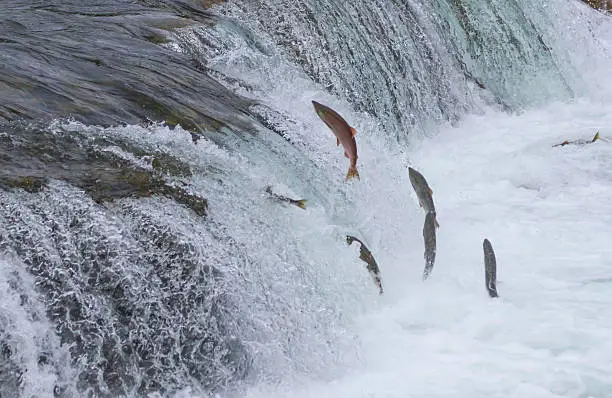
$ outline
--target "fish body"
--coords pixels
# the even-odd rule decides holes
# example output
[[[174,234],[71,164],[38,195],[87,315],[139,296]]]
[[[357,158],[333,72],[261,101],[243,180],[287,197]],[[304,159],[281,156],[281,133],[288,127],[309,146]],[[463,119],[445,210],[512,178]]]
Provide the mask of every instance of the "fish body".
[[[425,261],[425,266],[423,276],[423,280],[427,279],[431,274],[434,265],[436,253],[436,234],[435,217],[435,213],[430,212],[426,214],[423,230],[423,233],[425,249],[424,255]]]
[[[571,144],[574,145],[583,145],[593,143],[598,140],[601,139],[600,134],[598,131],[591,140],[580,139],[572,141],[566,140],[559,144],[556,144],[552,146],[554,147],[563,146]]]
[[[350,163],[346,179],[347,180],[353,177],[357,177],[359,180],[359,174],[356,167],[357,159],[358,159],[356,142],[354,137],[356,133],[355,129],[348,124],[339,114],[330,108],[315,101],[312,101],[314,107],[317,114],[332,131],[337,139],[337,145],[342,144],[344,151],[344,155],[349,159]]]
[[[360,249],[360,259],[367,264],[367,268],[375,284],[378,288],[380,294],[383,294],[383,290],[381,277],[379,268],[372,254],[368,249],[363,242],[353,236],[347,235],[346,237],[348,245],[350,245],[355,241],[359,242],[361,246]]]
[[[425,178],[422,174],[411,167],[409,167],[409,177],[412,185],[416,193],[420,206],[424,209],[427,214],[432,213],[433,215],[434,223],[436,227],[439,227],[436,217],[436,212],[435,207],[432,196],[433,192],[429,186]]]
[[[303,199],[298,200],[287,197],[273,193],[271,189],[271,186],[267,186],[265,191],[269,194],[271,198],[279,202],[283,202],[288,203],[294,205],[303,209],[306,209],[306,204],[307,200]]]
[[[483,244],[484,257],[485,269],[485,278],[486,288],[489,295],[492,298],[498,297],[496,286],[496,258],[491,244],[488,239],[484,239]]]

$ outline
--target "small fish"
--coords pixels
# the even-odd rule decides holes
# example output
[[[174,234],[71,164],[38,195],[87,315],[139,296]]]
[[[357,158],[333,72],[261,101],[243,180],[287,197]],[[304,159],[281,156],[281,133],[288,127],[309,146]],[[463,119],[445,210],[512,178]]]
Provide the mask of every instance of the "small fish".
[[[267,186],[265,190],[273,199],[280,202],[284,202],[289,203],[301,208],[302,209],[306,209],[306,204],[307,200],[303,199],[299,200],[297,200],[280,195],[273,193],[271,189],[271,186]]]
[[[490,297],[492,298],[499,297],[497,292],[496,285],[496,258],[491,244],[488,239],[484,239],[483,244],[484,257],[485,267],[485,278],[486,288]]]
[[[566,140],[559,144],[556,144],[552,146],[554,147],[563,146],[571,144],[574,145],[583,145],[593,143],[598,140],[601,139],[600,134],[598,131],[593,138],[594,139],[588,140],[582,139],[571,141]]]
[[[433,213],[434,223],[437,229],[439,225],[436,218],[436,212],[432,196],[433,192],[423,175],[411,167],[409,167],[409,177],[412,185],[417,195],[419,202],[420,206],[424,209],[426,213]]]
[[[357,160],[358,159],[356,142],[354,137],[356,133],[355,129],[348,124],[339,114],[330,108],[315,101],[312,101],[317,114],[333,132],[337,139],[337,145],[343,144],[344,154],[350,161],[350,163],[346,179],[347,181],[353,177],[360,179],[356,166]]]
[[[431,274],[434,265],[436,253],[436,238],[435,217],[435,213],[430,212],[426,215],[423,229],[423,233],[425,248],[424,256],[425,260],[425,265],[423,277],[423,280],[426,280]]]
[[[360,253],[360,259],[367,264],[367,268],[369,272],[372,277],[375,284],[379,289],[379,293],[383,295],[383,290],[380,272],[379,268],[372,254],[368,249],[363,242],[353,236],[347,235],[346,238],[348,244],[351,245],[355,240],[361,244]]]

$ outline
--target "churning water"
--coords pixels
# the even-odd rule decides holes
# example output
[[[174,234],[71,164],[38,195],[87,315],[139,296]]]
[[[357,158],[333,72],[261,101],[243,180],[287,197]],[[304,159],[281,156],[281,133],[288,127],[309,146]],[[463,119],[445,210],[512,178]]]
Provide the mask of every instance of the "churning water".
[[[0,317],[0,397],[154,396],[443,397],[612,397],[611,297],[610,226],[610,143],[603,141],[581,147],[551,147],[566,139],[612,136],[609,74],[612,25],[605,16],[573,1],[393,0],[286,0],[232,1],[206,9],[199,3],[179,0],[129,2],[101,0],[85,5],[80,2],[5,2],[0,20]],[[437,258],[432,278],[423,283],[423,215],[406,174],[409,165],[423,172],[433,189],[440,223]],[[333,107],[357,130],[359,181],[344,182],[348,165],[332,134],[312,110],[312,99]],[[497,252],[500,300],[490,301],[483,286],[482,238],[489,238]],[[354,246],[346,246],[345,234],[357,236],[369,246],[380,265],[385,293],[379,296]],[[267,185],[280,194],[308,200],[306,210],[272,201],[264,192]]]

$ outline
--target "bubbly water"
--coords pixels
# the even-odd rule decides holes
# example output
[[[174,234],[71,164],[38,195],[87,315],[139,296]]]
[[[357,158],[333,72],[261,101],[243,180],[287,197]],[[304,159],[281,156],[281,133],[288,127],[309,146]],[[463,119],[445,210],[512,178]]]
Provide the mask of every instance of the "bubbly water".
[[[123,85],[134,87],[148,83],[136,66],[168,76],[151,82],[165,89],[145,94],[181,107],[197,121],[199,112],[221,122],[207,124],[197,144],[183,128],[154,123],[109,126],[84,118],[45,121],[25,102],[18,108],[35,120],[31,123],[6,122],[0,130],[1,158],[8,173],[51,176],[42,190],[0,189],[0,397],[93,396],[402,397],[612,397],[612,263],[609,245],[611,164],[612,108],[609,102],[611,22],[579,2],[551,1],[409,0],[233,1],[214,7],[204,19],[181,1],[143,3],[200,22],[173,30],[167,42],[130,54]],[[74,177],[103,158],[146,171],[156,171],[155,159],[169,159],[173,167],[161,169],[165,183],[208,200],[205,217],[166,195],[97,202]],[[432,277],[423,283],[423,215],[407,175],[409,164],[424,174],[433,190],[439,222],[437,255]],[[312,99],[333,107],[357,130],[360,180],[344,181],[349,164],[330,131],[313,111]],[[497,254],[499,299],[491,300],[485,291],[482,239],[490,239]],[[356,247],[346,245],[346,233],[364,240],[380,266],[385,294],[379,296]],[[135,30],[136,20],[155,19],[135,5],[119,11],[125,20],[99,11],[90,27],[123,26]],[[306,210],[273,201],[263,192],[268,185],[282,195],[308,200]],[[76,98],[69,74],[59,76],[46,88]],[[603,139],[589,145],[552,147],[565,140],[591,139],[597,130]],[[115,89],[107,90],[104,112],[113,114]],[[86,12],[65,19],[87,27]],[[45,42],[52,52],[68,43]],[[95,97],[78,100],[95,110]],[[160,53],[173,58],[164,67]],[[138,109],[125,108],[126,114],[138,116]],[[17,6],[9,15],[23,16]]]

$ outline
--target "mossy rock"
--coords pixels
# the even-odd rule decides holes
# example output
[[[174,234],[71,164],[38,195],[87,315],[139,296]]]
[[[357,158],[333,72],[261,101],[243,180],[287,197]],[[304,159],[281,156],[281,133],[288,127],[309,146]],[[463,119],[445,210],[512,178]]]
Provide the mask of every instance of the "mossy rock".
[[[144,36],[146,40],[154,44],[165,44],[171,41],[164,35],[155,33],[151,33]]]
[[[101,203],[118,199],[129,197],[137,198],[158,195],[166,196],[191,209],[197,214],[201,216],[206,215],[208,204],[207,200],[196,195],[190,194],[183,189],[169,184],[160,176],[151,171],[139,169],[108,169],[106,170],[98,170],[88,176],[80,182],[82,187],[97,203]]]
[[[190,177],[192,174],[189,166],[179,160],[175,157],[171,155],[164,153],[155,154],[151,164],[154,170],[160,171],[172,175],[182,177]]]
[[[605,11],[612,10],[612,0],[582,0],[586,3],[592,7],[599,10],[603,10]]]
[[[164,103],[159,101],[152,96],[136,90],[126,89],[125,92],[125,97],[129,100],[134,102],[142,108],[148,115],[151,120],[164,121],[168,126],[173,127],[179,125],[184,129],[193,132],[201,133],[202,130],[194,120],[194,119],[186,115],[187,111],[186,109],[181,113]]]
[[[39,192],[46,186],[48,179],[62,180],[82,189],[98,203],[129,197],[137,198],[162,195],[188,207],[201,216],[206,215],[208,204],[207,200],[166,181],[166,174],[176,178],[192,176],[188,165],[171,155],[158,151],[152,154],[134,144],[119,139],[103,138],[91,140],[78,134],[49,134],[40,131],[20,130],[18,135],[2,135],[0,139],[5,142],[4,148],[0,147],[0,189],[23,189],[29,192]],[[152,170],[138,166],[115,153],[100,149],[117,146],[137,157],[152,157]]]
[[[106,146],[116,146],[120,148],[124,151],[128,152],[139,158],[151,158],[151,167],[156,171],[177,177],[190,177],[192,174],[190,166],[176,157],[168,153],[157,150],[153,151],[148,151],[129,142],[122,140],[104,137],[94,139],[94,143],[97,145]],[[109,153],[107,156],[111,156]],[[117,161],[119,158],[115,158]]]
[[[22,189],[28,192],[32,193],[36,193],[42,191],[47,184],[48,181],[44,177],[28,176],[14,176],[0,179],[0,187],[7,189]]]
[[[204,8],[207,9],[212,7],[217,4],[220,4],[225,2],[225,0],[203,0],[202,3]]]
[[[176,29],[179,29],[196,24],[196,22],[192,19],[175,16],[170,18],[157,18],[152,20],[148,22],[148,25],[155,28],[167,31],[172,31]]]

